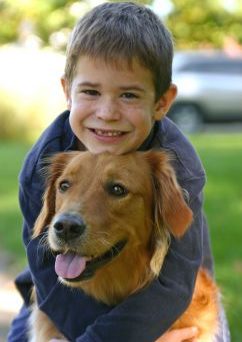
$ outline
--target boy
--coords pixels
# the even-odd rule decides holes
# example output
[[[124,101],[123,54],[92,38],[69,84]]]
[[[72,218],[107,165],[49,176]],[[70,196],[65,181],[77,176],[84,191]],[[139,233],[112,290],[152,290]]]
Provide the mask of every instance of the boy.
[[[28,257],[30,270],[26,270],[18,278],[16,283],[25,300],[25,304],[12,326],[12,330],[9,335],[9,341],[26,341],[29,295],[32,281],[35,283],[39,308],[49,316],[61,332],[71,341],[87,341],[122,342],[153,341],[163,334],[186,308],[190,301],[198,268],[202,261],[202,251],[208,261],[207,266],[212,270],[206,223],[202,214],[202,192],[205,181],[204,171],[199,160],[190,144],[174,125],[165,116],[176,94],[176,88],[171,82],[171,73],[173,49],[170,34],[156,16],[147,8],[131,3],[105,3],[95,8],[82,18],[74,29],[67,51],[65,74],[62,80],[62,84],[67,101],[68,110],[61,114],[46,130],[27,156],[20,177],[20,203],[24,218],[24,228],[23,235]],[[112,308],[97,302],[81,293],[75,292],[58,283],[54,268],[54,257],[46,256],[44,247],[39,238],[31,240],[32,227],[41,207],[41,199],[44,189],[44,181],[40,174],[45,156],[61,151],[87,149],[94,153],[106,151],[116,154],[121,154],[135,150],[146,150],[153,148],[165,148],[174,154],[174,164],[179,182],[189,195],[189,202],[194,214],[193,225],[181,240],[177,241],[173,239],[159,278],[148,287],[136,294],[131,296],[118,306]],[[160,341],[182,341],[197,334],[188,328],[188,335],[183,336],[184,331],[163,335]],[[220,341],[229,341],[222,338],[222,331]]]

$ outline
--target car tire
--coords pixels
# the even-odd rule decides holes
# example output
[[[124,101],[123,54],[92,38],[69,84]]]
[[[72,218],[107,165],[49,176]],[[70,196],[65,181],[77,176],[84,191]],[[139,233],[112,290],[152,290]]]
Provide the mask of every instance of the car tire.
[[[169,114],[169,116],[171,119],[183,132],[188,133],[192,133],[197,132],[201,130],[203,126],[203,116],[200,109],[195,105],[193,104],[176,104],[171,110]]]

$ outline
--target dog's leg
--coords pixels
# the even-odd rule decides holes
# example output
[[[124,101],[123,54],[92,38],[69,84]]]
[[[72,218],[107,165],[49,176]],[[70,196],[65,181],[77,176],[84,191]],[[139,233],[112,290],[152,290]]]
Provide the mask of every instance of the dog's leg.
[[[32,311],[29,323],[30,327],[29,332],[29,341],[32,342],[45,342],[50,341],[54,339],[60,340],[64,340],[66,341],[64,337],[56,328],[52,322],[45,313],[44,313],[38,309],[36,305],[34,305]]]

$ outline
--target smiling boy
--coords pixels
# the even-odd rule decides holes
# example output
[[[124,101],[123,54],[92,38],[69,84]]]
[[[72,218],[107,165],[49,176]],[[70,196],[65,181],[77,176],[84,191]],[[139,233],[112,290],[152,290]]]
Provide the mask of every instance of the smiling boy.
[[[78,139],[79,143],[79,149],[87,149],[93,153],[100,153],[106,151],[117,154],[121,154],[136,150],[139,148],[149,135],[155,122],[159,120],[164,116],[172,102],[176,94],[176,87],[172,84],[157,102],[155,99],[155,90],[151,72],[140,65],[139,61],[133,60],[132,65],[128,65],[127,61],[119,61],[117,66],[108,64],[100,58],[93,58],[84,55],[79,58],[77,63],[75,76],[71,83],[63,77],[62,82],[67,101],[68,107],[70,111],[70,125],[73,132]]]
[[[68,110],[61,114],[45,131],[29,153],[25,161],[20,177],[20,203],[24,218],[24,229],[23,234],[28,256],[29,268],[19,276],[16,283],[26,301],[21,311],[14,321],[9,336],[9,341],[27,341],[27,322],[29,315],[29,294],[33,281],[36,287],[39,308],[52,320],[60,331],[71,341],[136,342],[143,342],[153,341],[163,334],[187,307],[190,301],[198,268],[202,263],[212,271],[212,267],[207,228],[202,212],[203,200],[202,192],[205,182],[205,174],[201,164],[192,146],[172,122],[164,117],[176,95],[176,87],[171,82],[171,75],[173,48],[170,34],[153,12],[146,8],[132,3],[106,3],[93,9],[78,22],[73,32],[67,51],[66,67],[62,83],[67,102]],[[44,247],[37,238],[31,240],[32,228],[42,206],[41,198],[44,191],[44,180],[41,174],[44,157],[57,152],[72,150],[89,150],[94,153],[108,151],[114,154],[122,154],[136,150],[167,149],[174,157],[173,163],[179,183],[189,196],[189,203],[194,215],[193,225],[180,241],[173,238],[160,276],[147,287],[115,307],[109,307],[90,298],[81,293],[74,292],[59,283],[54,270],[54,257],[46,256]],[[196,334],[190,330],[189,335],[163,336],[161,341],[181,341]],[[229,341],[222,328],[219,341]]]

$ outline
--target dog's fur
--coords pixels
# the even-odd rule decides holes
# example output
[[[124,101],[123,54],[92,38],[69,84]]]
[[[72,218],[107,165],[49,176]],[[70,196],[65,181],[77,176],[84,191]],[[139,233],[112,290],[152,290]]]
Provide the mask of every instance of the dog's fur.
[[[88,152],[80,152],[60,153],[53,157],[49,169],[49,178],[44,198],[44,204],[34,228],[34,238],[46,230],[48,244],[51,250],[58,253],[65,253],[70,250],[80,255],[92,258],[102,255],[119,241],[127,241],[122,251],[108,263],[98,269],[90,279],[79,281],[70,281],[59,277],[61,282],[69,286],[78,288],[98,300],[110,305],[118,304],[128,296],[150,283],[159,273],[168,248],[171,233],[175,238],[181,238],[192,222],[192,212],[186,204],[182,191],[178,184],[168,156],[165,152],[137,152],[119,156],[107,154],[94,155]],[[217,287],[205,271],[199,270],[192,302],[186,312],[177,320],[172,328],[197,326],[199,330],[199,341],[212,341],[218,329],[218,292]],[[58,238],[54,225],[57,218],[66,213],[82,219],[85,225],[84,230],[77,237],[63,241]],[[61,337],[49,319],[35,306],[32,316],[33,334],[33,340],[43,342],[55,337]],[[60,185],[68,181],[68,187],[60,190]]]

